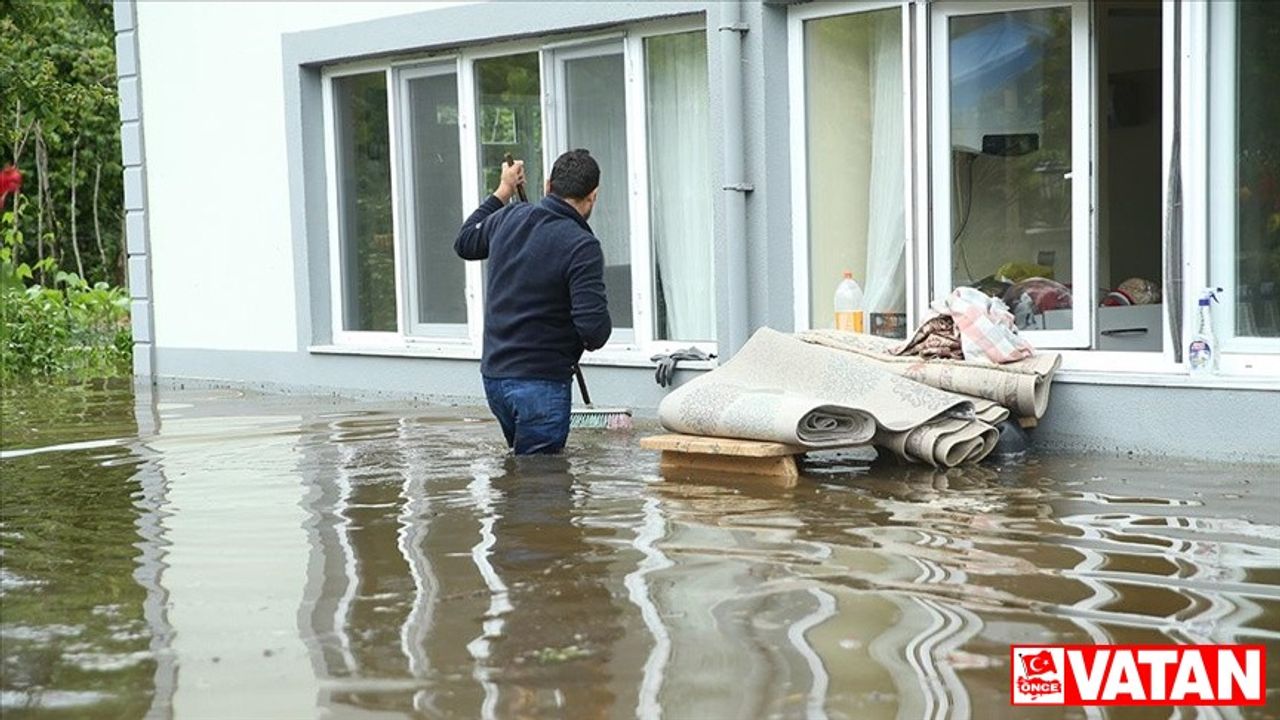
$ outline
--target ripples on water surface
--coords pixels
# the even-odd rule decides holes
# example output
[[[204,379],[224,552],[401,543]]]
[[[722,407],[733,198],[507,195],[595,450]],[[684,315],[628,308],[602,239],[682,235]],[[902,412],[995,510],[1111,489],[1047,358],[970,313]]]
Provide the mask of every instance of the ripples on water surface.
[[[5,717],[399,717],[929,718],[934,717],[1279,717],[1280,675],[1272,670],[1266,707],[1202,711],[1016,709],[1008,706],[1008,645],[1013,642],[1261,642],[1280,663],[1280,469],[1151,459],[1055,456],[941,472],[832,459],[816,462],[797,489],[732,482],[662,482],[652,454],[636,450],[630,435],[579,434],[565,459],[519,464],[503,458],[496,427],[478,410],[249,395],[221,390],[164,390],[136,398],[128,387],[94,387],[3,399],[1,701]]]

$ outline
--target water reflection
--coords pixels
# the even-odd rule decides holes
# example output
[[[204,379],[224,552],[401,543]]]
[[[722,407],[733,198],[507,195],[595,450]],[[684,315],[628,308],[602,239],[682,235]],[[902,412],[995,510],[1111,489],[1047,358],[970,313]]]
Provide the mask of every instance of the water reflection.
[[[581,718],[606,717],[614,703],[610,662],[614,644],[622,637],[621,610],[610,591],[609,565],[614,561],[606,548],[592,546],[577,482],[566,458],[507,458],[501,475],[477,483],[492,511],[484,542],[487,558],[477,563],[493,572],[487,578],[496,592],[488,614],[484,637],[485,652],[476,654],[484,677],[499,692],[486,703],[486,716],[509,717],[570,714]]]
[[[306,503],[311,513],[312,566],[303,614],[304,632],[312,637],[313,663],[324,681],[321,706],[438,714],[472,706],[484,718],[570,713],[577,717],[605,716],[616,699],[609,689],[611,650],[624,633],[608,585],[609,553],[590,547],[579,485],[566,458],[514,458],[470,468],[471,478],[438,478],[419,435],[421,424],[385,418],[340,419],[327,424],[329,442],[308,444],[303,467],[317,471]],[[352,439],[387,439],[390,453],[369,454],[366,447]]]
[[[301,717],[313,713],[316,681],[306,662],[307,650],[296,630],[296,615],[305,585],[309,547],[300,529],[305,517],[297,502],[302,491],[294,467],[299,418],[278,407],[265,412],[236,393],[215,392],[185,401],[159,402],[160,428],[145,444],[156,456],[156,467],[166,480],[161,524],[165,541],[163,572],[157,577],[166,594],[166,618],[172,629],[168,646],[176,665],[171,713],[178,717],[240,717],[246,714],[243,698],[252,697],[254,712],[263,717]]]
[[[55,716],[60,705],[79,717],[262,716],[983,718],[1009,716],[1007,649],[1012,642],[1260,642],[1280,651],[1280,500],[1272,484],[1276,468],[1216,468],[1168,461],[1054,457],[939,472],[837,457],[810,463],[806,480],[792,489],[736,480],[662,481],[631,438],[606,433],[577,435],[569,458],[506,459],[493,424],[469,421],[464,410],[168,390],[151,401],[112,391],[72,414],[108,428],[97,435],[24,412],[28,428],[4,439],[4,710]],[[1045,717],[1272,717],[1280,715],[1280,679],[1273,678],[1270,707],[1199,712],[1044,711]]]
[[[7,387],[0,396],[0,496],[0,548],[4,548],[0,577],[0,649],[0,711],[3,715],[98,712],[119,717],[141,716],[164,689],[155,685],[163,664],[152,651],[152,628],[164,626],[156,614],[155,586],[134,566],[140,527],[147,535],[142,544],[154,547],[156,485],[151,479],[149,458],[130,441],[139,429],[119,397],[128,397],[127,387],[110,384],[87,384],[56,392],[38,387],[26,388],[21,396]]]

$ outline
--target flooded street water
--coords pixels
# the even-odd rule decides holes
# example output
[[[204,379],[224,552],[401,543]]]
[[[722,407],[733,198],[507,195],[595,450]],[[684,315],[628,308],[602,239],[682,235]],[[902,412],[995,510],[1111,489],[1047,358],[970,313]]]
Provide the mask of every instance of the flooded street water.
[[[1280,714],[1280,469],[1163,459],[1057,455],[938,472],[838,458],[816,461],[795,489],[729,481],[664,482],[654,453],[637,450],[633,434],[574,433],[569,456],[522,464],[505,458],[498,429],[483,411],[399,402],[263,396],[229,390],[165,389],[139,396],[126,384],[3,396],[0,526],[3,660],[0,697],[5,717],[120,718],[498,717],[645,718],[1277,718]],[[1203,709],[1013,708],[1009,704],[1010,643],[1263,643],[1271,659],[1266,707]]]

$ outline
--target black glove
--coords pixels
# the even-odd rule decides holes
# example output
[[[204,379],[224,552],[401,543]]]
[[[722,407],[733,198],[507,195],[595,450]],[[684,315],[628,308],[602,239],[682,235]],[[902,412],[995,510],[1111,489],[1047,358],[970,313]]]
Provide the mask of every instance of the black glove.
[[[683,360],[696,361],[705,361],[715,358],[715,354],[709,354],[695,347],[691,347],[668,354],[661,354],[653,356],[650,360],[657,363],[655,379],[660,386],[667,387],[671,385],[678,363]]]

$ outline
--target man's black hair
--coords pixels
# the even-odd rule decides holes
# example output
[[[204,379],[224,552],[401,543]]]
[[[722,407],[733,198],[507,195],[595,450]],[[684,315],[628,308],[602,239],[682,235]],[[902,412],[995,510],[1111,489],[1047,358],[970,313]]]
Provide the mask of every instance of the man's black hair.
[[[551,193],[559,197],[577,200],[583,199],[599,186],[600,168],[587,149],[575,149],[566,152],[557,158],[553,166],[549,180]]]

